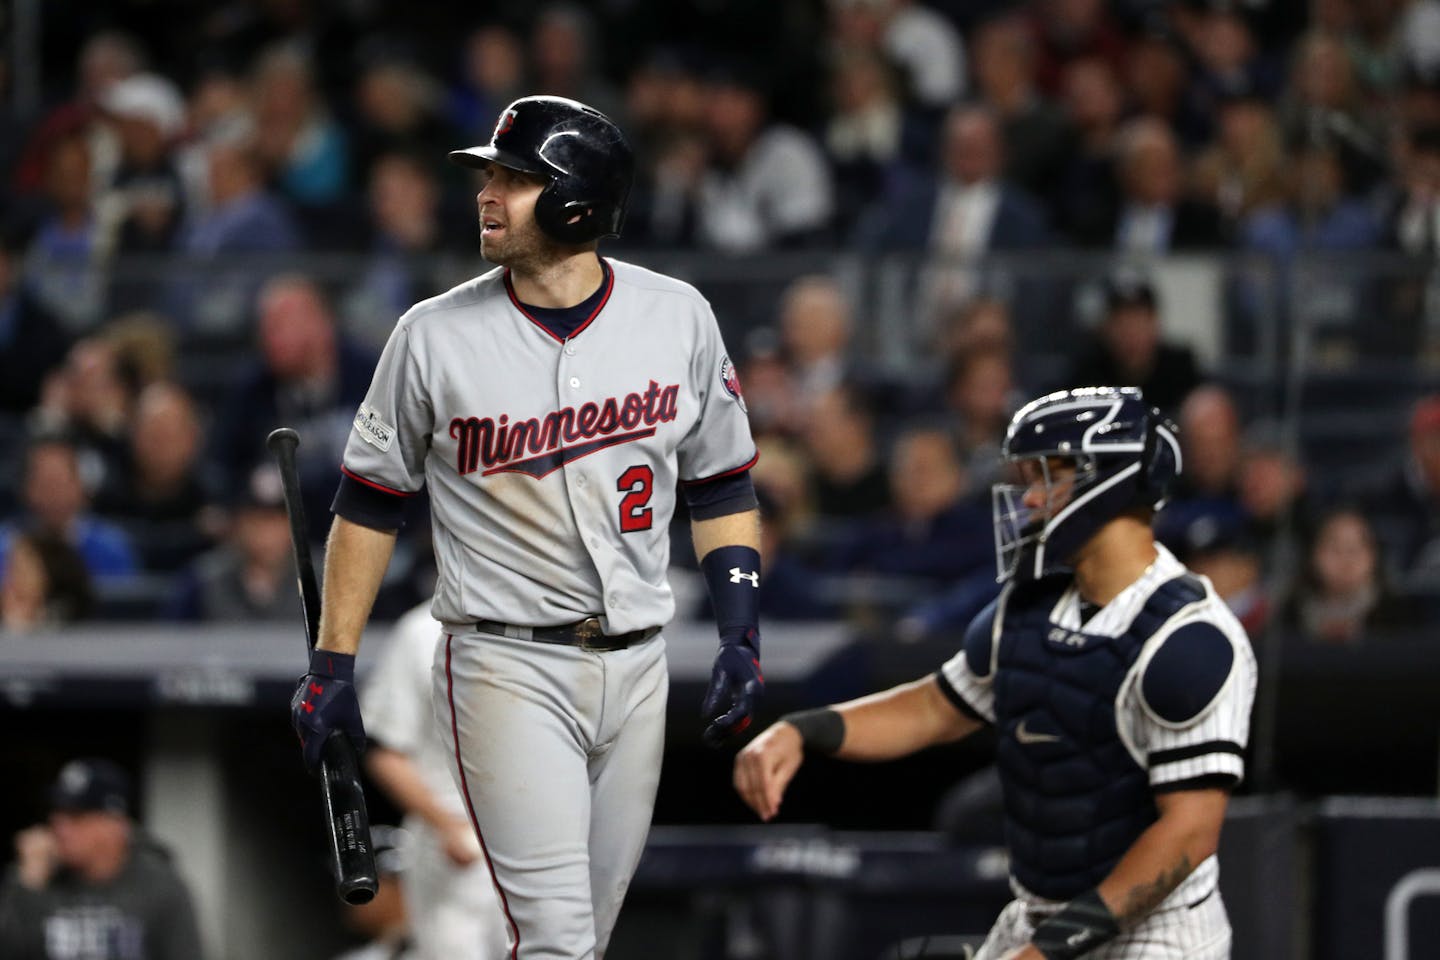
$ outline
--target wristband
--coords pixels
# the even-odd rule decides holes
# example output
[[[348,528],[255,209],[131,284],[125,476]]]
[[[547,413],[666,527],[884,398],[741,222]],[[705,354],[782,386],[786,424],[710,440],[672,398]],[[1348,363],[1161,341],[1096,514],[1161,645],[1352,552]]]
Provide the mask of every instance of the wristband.
[[[309,673],[320,676],[324,676],[353,684],[356,657],[352,654],[348,654],[316,648],[311,651],[309,663]]]
[[[1120,932],[1118,921],[1094,888],[1067,902],[1062,909],[1038,925],[1032,936],[1032,942],[1047,960],[1071,960],[1081,957],[1117,936]]]
[[[845,722],[843,717],[837,710],[827,707],[785,714],[781,719],[795,727],[800,733],[806,748],[825,755],[832,755],[838,752],[842,745],[845,737]]]
[[[722,643],[747,643],[755,647],[758,632],[760,585],[760,555],[754,548],[740,545],[729,545],[716,548],[707,553],[700,566],[706,582]]]

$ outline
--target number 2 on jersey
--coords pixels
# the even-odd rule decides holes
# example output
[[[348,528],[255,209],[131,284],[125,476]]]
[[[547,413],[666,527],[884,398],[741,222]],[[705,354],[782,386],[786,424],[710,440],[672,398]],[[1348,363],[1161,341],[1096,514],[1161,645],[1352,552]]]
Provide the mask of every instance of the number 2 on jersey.
[[[652,525],[652,509],[646,506],[652,494],[653,474],[651,467],[644,465],[638,465],[628,468],[617,480],[617,490],[626,494],[621,500],[619,508],[619,523],[621,532],[625,533],[650,529]]]

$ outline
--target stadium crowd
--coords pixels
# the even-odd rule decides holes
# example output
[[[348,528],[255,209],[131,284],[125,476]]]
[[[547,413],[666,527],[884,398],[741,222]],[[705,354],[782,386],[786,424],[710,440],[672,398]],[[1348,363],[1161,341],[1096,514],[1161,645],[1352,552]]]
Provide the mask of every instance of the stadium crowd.
[[[1183,488],[1160,518],[1160,537],[1213,582],[1253,631],[1275,622],[1326,643],[1357,644],[1373,631],[1440,621],[1440,396],[1414,391],[1408,445],[1370,463],[1357,484],[1333,484],[1240,385],[1165,333],[1166,300],[1145,267],[1174,254],[1254,255],[1282,264],[1301,254],[1389,253],[1427,270],[1440,246],[1440,3],[1435,0],[1175,0],[820,0],[489,5],[483,22],[447,3],[221,2],[44,3],[41,99],[28,112],[8,90],[0,120],[0,551],[3,630],[88,618],[250,619],[297,616],[285,515],[262,441],[277,424],[297,426],[312,533],[322,539],[344,439],[388,327],[411,303],[479,270],[471,173],[445,163],[446,150],[485,141],[501,107],[522,93],[570,95],[612,114],[634,139],[641,167],[623,237],[610,251],[633,260],[682,252],[724,260],[780,252],[932,258],[915,280],[924,361],[903,372],[869,358],[857,333],[874,321],[832,272],[804,272],[743,318],[716,304],[739,366],[762,455],[754,473],[766,516],[766,618],[847,618],[914,637],[957,627],[995,591],[988,488],[1004,426],[1019,400],[1049,387],[1133,382],[1180,423],[1187,469]],[[1060,367],[1031,364],[1024,290],[990,288],[972,266],[988,257],[1057,250],[1112,256],[1093,325],[1064,348]],[[1418,364],[1428,307],[1426,283],[1359,290],[1371,347]],[[428,511],[417,503],[376,610],[391,618],[429,593]],[[1243,317],[1249,302],[1243,282],[1226,291],[1226,310]],[[18,68],[0,60],[1,86]]]

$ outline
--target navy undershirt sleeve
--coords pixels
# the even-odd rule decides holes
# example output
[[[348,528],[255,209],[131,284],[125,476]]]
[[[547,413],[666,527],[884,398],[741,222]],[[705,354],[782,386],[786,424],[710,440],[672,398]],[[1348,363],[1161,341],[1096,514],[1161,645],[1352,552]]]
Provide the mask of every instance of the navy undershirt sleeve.
[[[754,509],[759,505],[750,473],[746,470],[737,474],[729,475],[698,483],[682,485],[682,490],[692,518],[704,520],[743,512]]]
[[[389,492],[367,484],[343,472],[332,505],[332,512],[356,524],[383,531],[394,531],[403,527],[403,512],[409,497]]]

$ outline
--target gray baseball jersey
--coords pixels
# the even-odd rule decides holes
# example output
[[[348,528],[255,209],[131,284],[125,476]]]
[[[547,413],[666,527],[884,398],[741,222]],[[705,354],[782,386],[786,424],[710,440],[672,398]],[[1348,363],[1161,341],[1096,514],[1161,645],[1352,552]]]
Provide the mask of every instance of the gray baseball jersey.
[[[668,526],[678,482],[703,480],[748,468],[756,455],[736,378],[709,305],[693,286],[608,257],[610,287],[591,319],[563,341],[523,310],[500,267],[414,307],[402,317],[387,344],[348,441],[343,468],[352,478],[391,492],[410,493],[429,483],[439,577],[432,612],[442,623],[462,624],[484,619],[529,626],[569,623],[600,613],[605,632],[618,633],[660,625],[672,618],[674,603],[665,575],[669,560]]]

